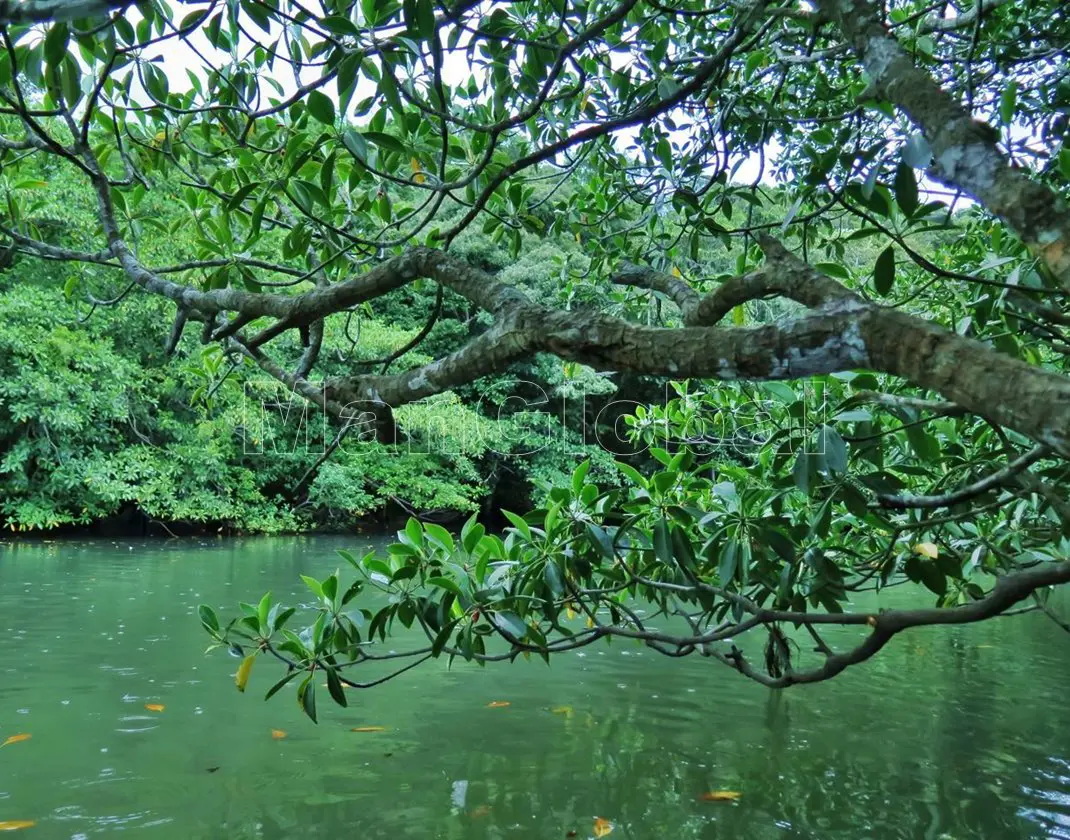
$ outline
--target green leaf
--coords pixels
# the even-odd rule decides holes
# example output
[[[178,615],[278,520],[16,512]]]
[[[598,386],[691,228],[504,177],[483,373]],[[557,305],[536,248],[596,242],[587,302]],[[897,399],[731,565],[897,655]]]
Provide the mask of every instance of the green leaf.
[[[417,0],[416,5],[416,16],[417,30],[421,39],[427,41],[431,40],[434,35],[435,25],[435,19],[434,4],[433,0]]]
[[[630,465],[622,462],[616,462],[617,468],[637,486],[645,490],[648,485],[646,479],[640,472]]]
[[[589,459],[580,463],[573,472],[571,479],[571,484],[573,495],[578,498],[579,497],[587,475],[592,464]]]
[[[326,671],[328,691],[332,698],[339,706],[348,707],[348,702],[343,685],[340,680],[335,669],[327,667]]]
[[[455,545],[453,537],[446,529],[439,525],[432,523],[425,523],[423,527],[425,533],[428,539],[449,553],[453,553],[455,549]]]
[[[545,564],[544,571],[544,578],[551,591],[555,596],[559,596],[563,594],[565,590],[564,582],[561,573],[553,559],[548,559]]]
[[[453,631],[457,624],[456,620],[447,623],[438,633],[432,645],[431,653],[433,657],[439,656],[442,650],[448,642]]]
[[[803,493],[809,494],[810,487],[813,474],[813,460],[810,452],[804,451],[799,452],[793,467],[793,478],[796,485]]]
[[[846,443],[836,430],[828,425],[823,425],[819,432],[819,441],[820,451],[824,457],[825,464],[832,473],[841,474],[847,470],[848,462],[848,455]]]
[[[180,22],[179,29],[185,31],[191,31],[200,25],[208,16],[210,10],[204,9],[199,9],[184,16]]]
[[[343,144],[359,161],[366,162],[368,158],[368,148],[364,136],[360,133],[353,129],[348,129],[343,136]]]
[[[907,217],[912,216],[918,207],[918,188],[913,169],[904,163],[900,163],[897,168],[894,184],[896,200],[900,208]]]
[[[150,62],[140,62],[146,91],[156,102],[165,103],[168,95],[168,81],[166,75],[154,64]]]
[[[316,119],[322,123],[333,126],[335,122],[335,107],[333,101],[325,94],[321,91],[315,90],[309,93],[306,102],[309,113]]]
[[[239,207],[242,203],[261,183],[257,181],[253,181],[241,187],[241,188],[234,193],[226,204],[227,209],[232,211]]]
[[[888,245],[877,258],[874,270],[874,284],[877,291],[883,295],[887,295],[892,289],[895,278],[895,259],[893,247]]]
[[[319,20],[320,25],[331,34],[356,36],[360,34],[360,29],[350,20],[346,17],[339,15],[329,15]]]
[[[343,115],[347,112],[357,85],[357,79],[362,57],[360,53],[347,56],[339,64],[336,78],[339,106],[339,110]]]
[[[503,509],[501,512],[513,525],[515,529],[529,541],[533,538],[530,526],[524,518],[510,511]]]
[[[258,605],[257,610],[258,621],[262,629],[266,631],[271,630],[268,626],[268,618],[271,605],[271,593],[269,592],[263,596]]]
[[[376,131],[363,132],[363,139],[364,139],[387,151],[405,153],[406,149],[405,145],[397,138],[385,133]]]
[[[935,562],[927,561],[922,561],[919,565],[919,570],[922,583],[931,591],[938,596],[942,596],[946,594],[947,588],[947,580]]]
[[[687,569],[691,569],[695,566],[694,550],[693,546],[684,529],[678,526],[673,526],[671,529],[672,552],[677,564],[681,567]]]
[[[200,621],[205,628],[213,635],[218,635],[220,627],[216,614],[211,607],[201,604],[198,609]]]
[[[1002,125],[1009,126],[1013,121],[1017,107],[1017,101],[1018,85],[1016,81],[1011,78],[1007,83],[1000,97],[999,112]]]
[[[54,23],[50,28],[44,40],[44,55],[49,64],[55,68],[59,67],[66,54],[69,43],[70,35],[67,23]]]
[[[666,519],[660,518],[654,524],[652,536],[654,551],[655,555],[659,561],[666,565],[672,565],[673,559],[673,554],[670,530],[670,526]]]
[[[407,521],[404,531],[398,534],[399,538],[417,548],[422,548],[424,530],[420,521],[414,517],[410,517]]]
[[[502,631],[517,640],[521,640],[528,634],[528,628],[526,624],[516,613],[509,611],[499,611],[491,614],[490,617],[493,623]]]
[[[737,567],[738,551],[738,542],[734,539],[729,539],[722,550],[720,560],[718,566],[718,576],[722,586],[727,586],[735,579]]]
[[[314,723],[318,723],[316,711],[314,673],[306,678],[298,688],[298,703],[302,710]]]
[[[601,527],[594,523],[588,522],[586,525],[586,531],[590,542],[602,556],[608,559],[615,559],[615,553],[613,545],[613,541],[607,532]]]
[[[799,399],[795,389],[783,382],[765,382],[761,384],[762,389],[774,396],[780,402],[785,405],[792,405]]]
[[[428,577],[426,581],[428,585],[444,589],[458,596],[462,596],[462,591],[456,582],[449,578],[437,575]]]
[[[464,550],[470,554],[473,552],[485,533],[485,529],[483,525],[476,520],[477,514],[473,514],[466,522],[462,529],[461,536]]]
[[[316,578],[302,574],[300,576],[307,587],[317,598],[322,600],[324,597],[324,592],[321,583]]]

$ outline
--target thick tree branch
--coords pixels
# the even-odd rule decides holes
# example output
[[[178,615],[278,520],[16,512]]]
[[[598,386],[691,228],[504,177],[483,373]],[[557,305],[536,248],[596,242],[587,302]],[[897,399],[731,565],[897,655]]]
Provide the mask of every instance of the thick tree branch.
[[[740,656],[729,660],[745,675],[771,688],[784,688],[795,684],[818,682],[832,678],[850,666],[863,662],[877,653],[897,634],[912,627],[975,623],[995,617],[1041,588],[1070,582],[1070,560],[1058,563],[1044,564],[1000,578],[995,587],[984,597],[972,603],[956,607],[888,611],[873,617],[873,631],[864,641],[850,651],[827,657],[821,666],[807,671],[790,671],[775,679],[751,666]]]
[[[1046,446],[1040,445],[1019,457],[1000,470],[952,492],[938,495],[916,495],[878,496],[881,507],[897,509],[949,507],[974,498],[988,491],[1002,486],[1018,474],[1050,452]]]
[[[820,0],[820,10],[839,25],[864,65],[871,84],[870,95],[886,98],[901,108],[924,133],[932,149],[935,175],[941,180],[970,194],[989,210],[1004,219],[1033,253],[1044,261],[1064,289],[1070,290],[1070,214],[1063,199],[1055,192],[1032,180],[1026,171],[1012,166],[997,145],[999,134],[986,124],[973,119],[969,111],[913,62],[912,58],[880,21],[879,7],[871,0]]]
[[[103,15],[131,4],[132,0],[4,0],[0,5],[0,25],[23,24],[57,21],[69,21],[83,18]]]

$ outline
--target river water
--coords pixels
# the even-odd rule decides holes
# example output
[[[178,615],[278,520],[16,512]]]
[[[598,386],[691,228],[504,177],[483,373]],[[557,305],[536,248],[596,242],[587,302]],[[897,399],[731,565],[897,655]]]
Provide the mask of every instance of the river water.
[[[304,719],[289,688],[266,704],[261,696],[282,673],[259,661],[244,696],[233,687],[237,660],[220,651],[204,656],[208,639],[195,616],[198,603],[214,604],[225,615],[268,590],[293,603],[306,597],[298,573],[323,575],[340,564],[334,549],[366,550],[371,540],[349,537],[0,544],[0,743],[15,734],[32,735],[0,749],[0,823],[34,822],[15,836],[46,838],[415,838],[557,840],[570,837],[655,838],[874,838],[1070,838],[1070,639],[1046,618],[1030,614],[970,628],[932,628],[897,638],[877,659],[824,684],[772,693],[715,664],[696,659],[671,660],[631,645],[593,646],[544,664],[536,659],[487,668],[433,661],[377,689],[352,692],[349,709],[335,708],[322,691],[319,726]],[[739,791],[736,802],[703,801],[707,791]]]

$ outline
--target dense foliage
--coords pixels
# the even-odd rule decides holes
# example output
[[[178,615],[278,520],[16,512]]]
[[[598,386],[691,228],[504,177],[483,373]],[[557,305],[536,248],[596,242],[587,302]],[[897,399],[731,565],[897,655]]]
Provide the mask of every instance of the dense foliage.
[[[379,517],[403,518],[412,512],[447,520],[491,505],[495,491],[523,499],[535,488],[561,482],[580,457],[594,457],[605,475],[613,460],[584,439],[582,421],[561,412],[561,405],[615,391],[614,384],[590,371],[540,359],[459,394],[447,394],[397,411],[399,437],[392,445],[354,438],[319,463],[336,430],[249,361],[232,363],[217,346],[202,346],[195,335],[185,336],[172,359],[164,354],[166,306],[157,298],[132,295],[119,306],[95,306],[85,301],[117,297],[123,289],[83,266],[45,264],[20,259],[0,277],[0,520],[10,531],[37,531],[117,519],[112,527],[131,529],[148,519],[157,534],[190,527],[246,533],[348,528]],[[327,332],[324,348],[336,367],[388,357],[418,334],[435,295],[428,289],[400,293]],[[91,194],[67,172],[44,169],[10,185],[21,194],[34,195],[32,225],[78,239],[92,235]],[[514,261],[478,231],[458,243],[472,261],[538,290],[576,251],[575,247],[533,236],[524,261]],[[192,245],[173,189],[144,194],[137,206],[145,252],[167,260]],[[400,365],[425,363],[436,348],[451,348],[467,337],[466,309],[444,317],[421,346],[399,357]],[[535,418],[516,401],[518,380],[527,383]]]
[[[975,622],[1026,609],[1047,612],[1050,587],[1070,581],[1067,459],[1070,455],[1070,246],[1069,23],[1062,3],[818,0],[814,3],[518,2],[503,4],[328,0],[313,8],[291,1],[93,3],[94,19],[53,20],[44,0],[29,0],[7,16],[0,73],[7,208],[0,228],[13,256],[79,267],[64,283],[69,300],[107,312],[166,306],[173,325],[155,322],[171,364],[146,349],[108,347],[106,326],[76,330],[37,311],[27,282],[9,291],[22,333],[5,351],[25,381],[105,381],[67,417],[50,394],[46,410],[5,397],[18,497],[4,515],[35,526],[96,515],[106,500],[136,502],[152,515],[274,527],[355,516],[393,502],[404,508],[470,510],[505,471],[546,487],[532,506],[520,497],[501,536],[471,516],[458,534],[413,517],[386,556],[348,557],[357,580],[309,580],[311,618],[300,632],[287,627],[295,609],[264,599],[227,624],[206,606],[200,616],[212,638],[241,656],[240,689],[259,655],[284,660],[302,706],[313,718],[321,670],[334,700],[346,704],[345,685],[369,687],[439,655],[490,662],[532,653],[545,658],[602,640],[631,639],[672,657],[698,653],[773,687],[826,679],[875,654],[899,633],[919,625]],[[326,455],[253,464],[224,429],[242,426],[244,445],[305,433],[291,417],[251,432],[237,393],[268,406],[292,392],[332,422],[317,434]],[[41,217],[34,185],[56,175],[94,221],[55,231]],[[869,614],[849,610],[852,593],[910,585],[934,606]],[[603,400],[559,421],[539,398],[588,392]],[[421,629],[425,645],[382,653],[396,624]],[[857,628],[860,641],[837,652],[821,633],[829,625]],[[151,434],[127,406],[135,392],[157,405]],[[448,455],[413,451],[439,436],[451,442]]]

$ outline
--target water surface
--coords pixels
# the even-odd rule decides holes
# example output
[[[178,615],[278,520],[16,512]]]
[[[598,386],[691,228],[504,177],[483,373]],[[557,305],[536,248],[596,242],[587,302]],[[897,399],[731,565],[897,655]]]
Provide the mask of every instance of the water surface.
[[[282,673],[259,661],[244,696],[232,684],[237,661],[220,651],[203,656],[208,640],[195,616],[202,601],[230,615],[234,604],[269,591],[293,603],[306,597],[298,573],[325,574],[338,565],[335,548],[366,549],[368,539],[314,538],[0,544],[0,739],[27,732],[33,739],[0,749],[0,820],[35,820],[26,838],[417,838],[550,840],[591,837],[596,816],[613,823],[612,838],[844,838],[1007,838],[1070,838],[1070,639],[1048,620],[1033,614],[972,627],[927,629],[897,638],[877,659],[824,684],[772,693],[708,661],[670,660],[631,645],[593,646],[544,664],[536,660],[487,668],[432,662],[374,690],[351,692],[351,707],[339,710],[320,696],[320,726],[304,720],[289,689],[266,704],[261,695]],[[739,790],[737,803],[703,802],[702,792]],[[361,726],[387,726],[386,732],[352,733]]]

